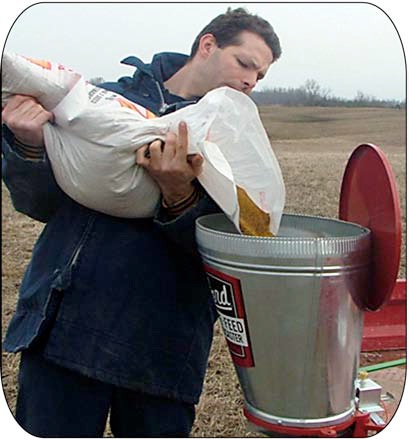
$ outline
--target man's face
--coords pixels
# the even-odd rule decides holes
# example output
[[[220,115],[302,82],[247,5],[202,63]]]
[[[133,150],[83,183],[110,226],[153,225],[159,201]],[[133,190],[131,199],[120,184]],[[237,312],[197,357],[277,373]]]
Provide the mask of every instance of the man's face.
[[[263,78],[273,61],[273,56],[271,50],[260,36],[251,32],[243,31],[240,35],[242,44],[235,46],[227,46],[221,49],[216,45],[206,61],[206,68],[209,79],[208,90],[223,86],[228,86],[245,93],[250,94],[257,82]]]

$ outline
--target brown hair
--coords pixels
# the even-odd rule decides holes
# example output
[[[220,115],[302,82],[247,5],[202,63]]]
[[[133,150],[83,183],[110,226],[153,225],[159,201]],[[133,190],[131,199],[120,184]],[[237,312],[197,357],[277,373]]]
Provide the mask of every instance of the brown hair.
[[[243,8],[232,9],[228,8],[227,12],[216,17],[202,30],[196,38],[192,46],[191,51],[190,58],[193,58],[197,51],[201,37],[206,34],[210,33],[215,37],[218,47],[223,48],[230,45],[241,45],[240,35],[242,31],[246,31],[254,33],[261,36],[272,52],[274,62],[281,56],[281,48],[279,39],[270,23],[255,14],[251,14]]]

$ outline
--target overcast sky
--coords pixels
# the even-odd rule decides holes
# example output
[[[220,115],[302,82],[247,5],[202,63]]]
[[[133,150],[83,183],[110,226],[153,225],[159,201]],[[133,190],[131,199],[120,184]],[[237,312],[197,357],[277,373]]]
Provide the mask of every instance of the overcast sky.
[[[237,3],[85,3],[41,3],[30,6],[30,2],[16,0],[4,18],[9,22],[2,24],[3,44],[10,29],[4,48],[26,55],[57,61],[80,72],[88,79],[99,76],[107,80],[114,80],[121,76],[132,74],[133,68],[119,64],[120,60],[129,55],[135,55],[149,63],[153,54],[162,51],[173,51],[188,53],[195,36],[212,18],[226,10],[228,6],[245,6],[248,10],[265,18],[272,24],[280,38],[283,50],[282,58],[272,66],[266,78],[258,85],[257,89],[268,87],[299,87],[308,79],[316,79],[322,88],[330,89],[333,96],[354,98],[358,91],[383,99],[404,99],[406,95],[405,83],[406,75],[399,25],[403,24],[398,8],[392,2],[378,1],[377,6],[366,3]]]

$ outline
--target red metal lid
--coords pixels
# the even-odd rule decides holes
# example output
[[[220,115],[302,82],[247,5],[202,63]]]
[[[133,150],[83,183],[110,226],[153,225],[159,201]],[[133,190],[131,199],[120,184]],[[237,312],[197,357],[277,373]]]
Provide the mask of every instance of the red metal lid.
[[[341,188],[339,212],[339,219],[359,224],[370,229],[372,237],[372,259],[369,290],[361,292],[358,305],[363,309],[376,310],[387,302],[394,288],[399,269],[400,261],[402,232],[401,213],[397,185],[391,166],[386,156],[379,147],[369,144],[362,144],[355,149],[350,157],[345,170]]]

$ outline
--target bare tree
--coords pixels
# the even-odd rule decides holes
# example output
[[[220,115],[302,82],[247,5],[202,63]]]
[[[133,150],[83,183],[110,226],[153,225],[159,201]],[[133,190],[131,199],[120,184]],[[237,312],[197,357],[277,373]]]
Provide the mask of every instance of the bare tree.
[[[304,92],[306,96],[306,105],[322,105],[328,98],[331,92],[330,89],[323,89],[316,80],[312,79],[307,79],[303,86],[301,88]]]

